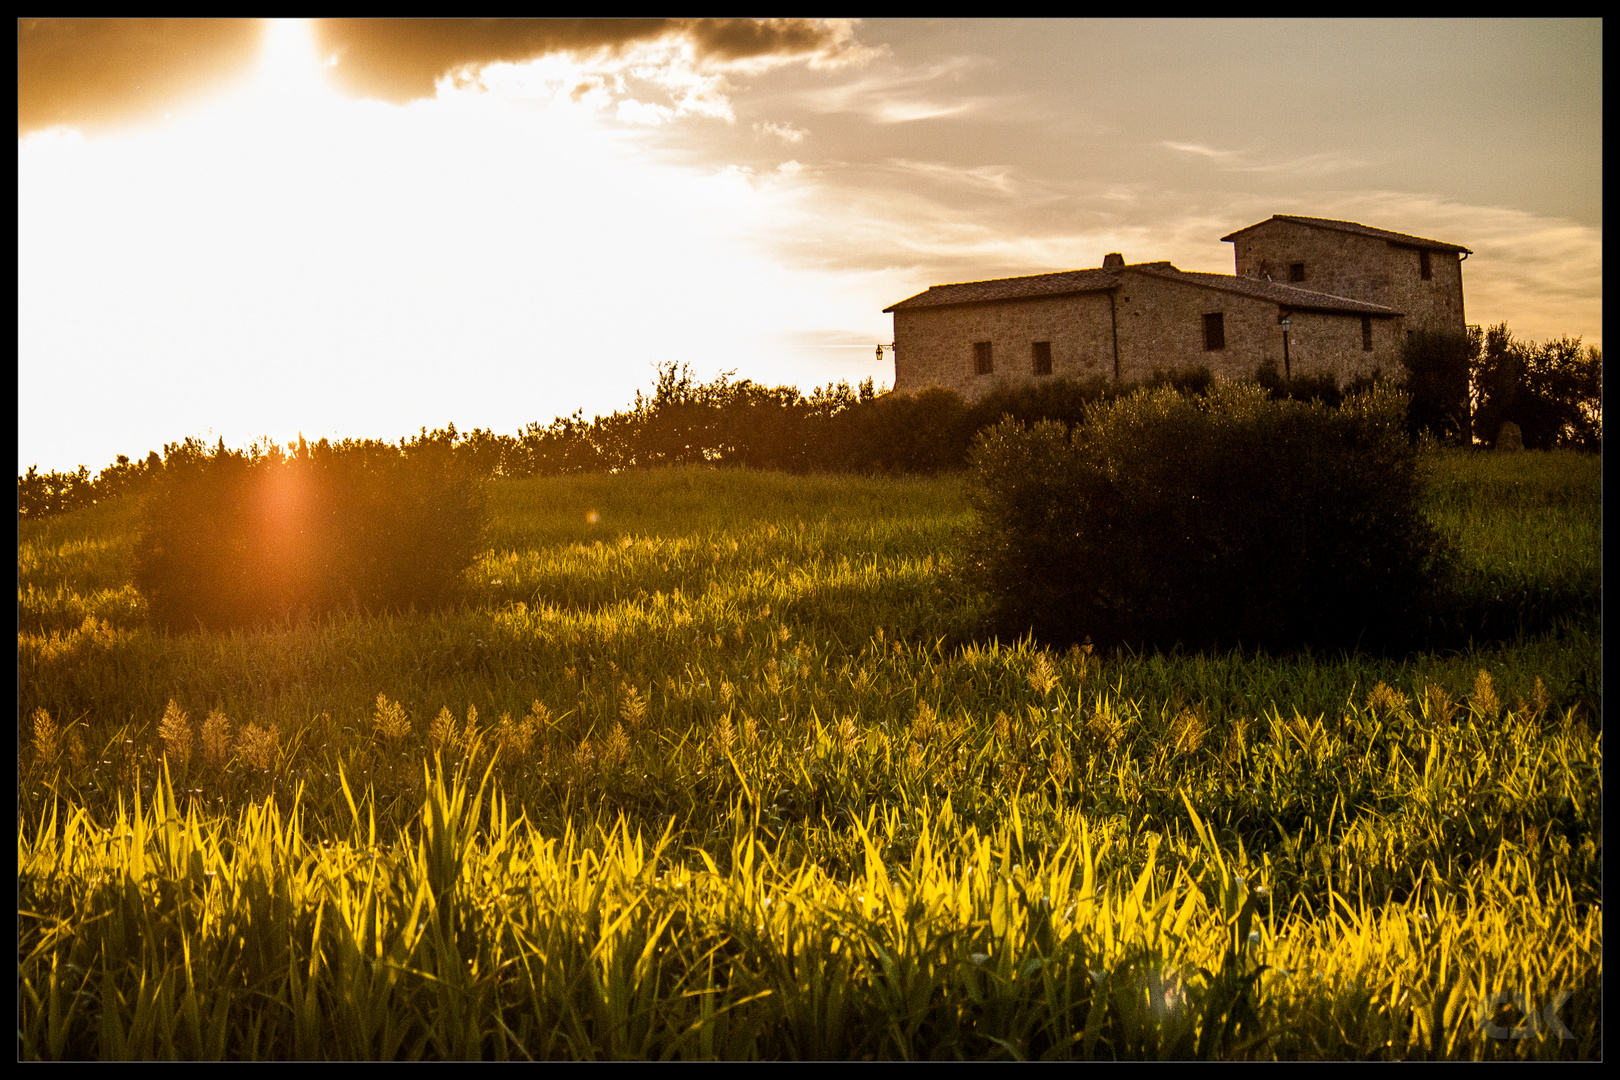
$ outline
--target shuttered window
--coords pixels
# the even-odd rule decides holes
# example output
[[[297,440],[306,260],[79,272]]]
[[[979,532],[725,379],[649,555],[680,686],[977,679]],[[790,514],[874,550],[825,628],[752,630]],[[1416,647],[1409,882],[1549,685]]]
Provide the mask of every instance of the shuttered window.
[[[992,373],[993,367],[991,348],[991,342],[977,342],[973,344],[976,372],[980,375],[987,375]]]
[[[1371,317],[1363,316],[1361,319],[1362,341],[1362,347],[1364,351],[1373,351],[1372,322]]]
[[[1223,350],[1225,346],[1224,331],[1224,319],[1222,313],[1211,313],[1202,315],[1203,321],[1205,349],[1209,351]]]
[[[1033,373],[1038,376],[1050,375],[1052,371],[1051,342],[1032,342]]]

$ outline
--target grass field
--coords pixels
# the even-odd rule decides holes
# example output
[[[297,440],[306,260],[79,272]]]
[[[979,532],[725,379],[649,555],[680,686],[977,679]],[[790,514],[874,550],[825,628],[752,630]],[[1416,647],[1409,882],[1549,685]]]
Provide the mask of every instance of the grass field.
[[[982,638],[983,605],[954,570],[968,514],[959,478],[866,480],[687,469],[495,483],[495,524],[463,610],[395,618],[323,617],[252,632],[161,635],[149,629],[129,577],[138,509],[128,501],[20,526],[19,1051],[25,1057],[1593,1058],[1601,1053],[1601,480],[1595,457],[1452,454],[1429,458],[1431,515],[1463,553],[1457,618],[1488,636],[1416,656],[1094,655]]]

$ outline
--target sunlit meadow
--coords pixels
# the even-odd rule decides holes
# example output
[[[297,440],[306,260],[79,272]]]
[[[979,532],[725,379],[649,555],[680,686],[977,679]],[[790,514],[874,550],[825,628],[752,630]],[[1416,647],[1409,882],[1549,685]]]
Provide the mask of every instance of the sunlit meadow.
[[[31,1058],[1374,1058],[1592,1058],[1601,1054],[1601,472],[1590,456],[1431,454],[1429,513],[1463,551],[1466,593],[1535,629],[1417,656],[1107,655],[982,637],[983,605],[954,562],[970,517],[958,477],[883,479],[685,469],[493,482],[494,523],[465,607],[445,613],[308,620],[252,631],[164,635],[149,628],[130,573],[139,510],[133,498],[19,526],[19,1055]]]

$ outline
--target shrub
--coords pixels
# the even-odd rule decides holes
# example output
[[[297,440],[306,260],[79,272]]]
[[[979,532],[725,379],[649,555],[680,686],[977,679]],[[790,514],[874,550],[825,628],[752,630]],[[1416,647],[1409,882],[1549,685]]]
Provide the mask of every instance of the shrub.
[[[1256,646],[1270,648],[1395,643],[1425,607],[1432,584],[1449,563],[1443,544],[1421,514],[1417,458],[1404,433],[1406,399],[1391,388],[1377,388],[1333,410],[1319,404],[1271,401],[1254,385],[1221,384],[1199,399],[1159,388],[1097,406],[1071,435],[1060,424],[1005,421],[982,434],[971,453],[971,494],[980,519],[969,546],[971,571],[997,603],[998,631],[1068,641],[1089,637],[1099,644],[1162,647]]]
[[[1474,377],[1477,402],[1473,419],[1473,435],[1493,447],[1504,421],[1519,425],[1526,449],[1568,448],[1601,453],[1602,423],[1602,350],[1583,346],[1579,338],[1555,339],[1539,345],[1514,339],[1503,323],[1487,331]]]
[[[142,534],[137,544],[135,579],[157,623],[179,630],[249,625],[293,616],[342,610],[391,611],[446,605],[457,598],[465,570],[478,552],[485,514],[484,490],[466,466],[457,464],[448,448],[424,441],[408,453],[376,443],[331,448],[324,442],[287,458],[278,453],[254,459],[227,450],[168,468],[144,506]]]
[[[1288,400],[1306,402],[1318,401],[1332,408],[1338,408],[1345,395],[1339,386],[1336,378],[1330,371],[1284,377],[1274,361],[1267,361],[1258,368],[1253,381],[1264,389],[1271,400]]]
[[[1426,431],[1442,442],[1455,445],[1468,443],[1470,428],[1470,375],[1482,346],[1482,337],[1476,327],[1464,333],[1419,330],[1411,332],[1403,345],[1401,363],[1405,370],[1409,402],[1407,430],[1412,437]]]

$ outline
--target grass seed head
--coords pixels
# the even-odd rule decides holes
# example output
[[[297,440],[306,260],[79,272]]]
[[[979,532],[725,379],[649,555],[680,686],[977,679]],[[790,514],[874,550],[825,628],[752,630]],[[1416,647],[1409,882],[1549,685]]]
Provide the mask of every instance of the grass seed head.
[[[620,714],[623,721],[632,730],[639,729],[646,715],[647,705],[635,686],[627,683],[623,689],[621,696]]]
[[[374,716],[374,728],[377,734],[390,743],[398,743],[410,733],[410,723],[402,705],[396,702],[392,703],[387,700],[384,694],[379,693],[376,700],[376,710]]]
[[[1551,698],[1540,676],[1536,676],[1531,698],[1529,703],[1537,720],[1539,720],[1552,705]]]
[[[432,746],[435,751],[441,751],[447,746],[453,746],[456,738],[456,722],[455,718],[447,706],[443,706],[431,725],[429,733]]]
[[[728,754],[732,749],[735,736],[735,732],[730,713],[722,713],[717,723],[714,734],[714,741],[717,754],[721,756]]]
[[[164,741],[166,753],[182,766],[188,764],[192,749],[192,731],[188,715],[180,709],[172,698],[168,704],[159,726],[159,734]]]
[[[1030,686],[1038,693],[1045,696],[1058,685],[1057,673],[1046,651],[1038,652],[1027,677]]]
[[[1477,675],[1470,703],[1471,710],[1478,714],[1481,719],[1488,722],[1494,721],[1500,716],[1501,704],[1488,671],[1481,669]]]
[[[227,717],[219,709],[214,709],[206,716],[202,729],[202,748],[204,760],[209,769],[219,772],[225,769],[230,759],[232,742],[231,726]]]
[[[1005,710],[998,710],[993,721],[993,729],[995,737],[1000,743],[1005,744],[1011,739],[1011,719]]]
[[[1206,728],[1204,713],[1205,709],[1202,704],[1196,708],[1183,708],[1176,716],[1171,731],[1171,744],[1175,753],[1179,755],[1195,753],[1202,745]]]
[[[34,745],[37,759],[42,762],[48,762],[54,760],[58,752],[58,742],[59,728],[44,707],[36,708],[33,715]]]
[[[1073,774],[1072,761],[1070,755],[1064,747],[1057,745],[1054,749],[1049,760],[1049,771],[1052,778],[1059,788],[1066,788]]]
[[[1457,706],[1443,686],[1431,683],[1426,687],[1423,708],[1424,718],[1435,723],[1449,722],[1457,711]]]
[[[837,730],[839,745],[844,754],[849,755],[855,751],[858,740],[856,726],[852,717],[846,715],[839,723]]]
[[[594,749],[589,738],[585,736],[576,746],[573,753],[573,762],[576,767],[581,770],[587,769],[595,758]]]
[[[1406,695],[1392,688],[1380,680],[1368,696],[1367,708],[1381,718],[1392,714],[1404,712],[1408,708],[1409,700]]]
[[[927,744],[933,739],[938,729],[938,715],[934,708],[926,702],[918,702],[916,714],[912,724],[912,732],[913,738],[922,743]]]
[[[237,743],[237,753],[251,767],[262,772],[270,772],[276,764],[279,739],[276,727],[272,724],[262,726],[256,722],[251,722],[240,733]]]
[[[615,768],[622,766],[627,759],[630,747],[630,741],[623,725],[616,722],[603,745],[602,758],[605,765]]]

